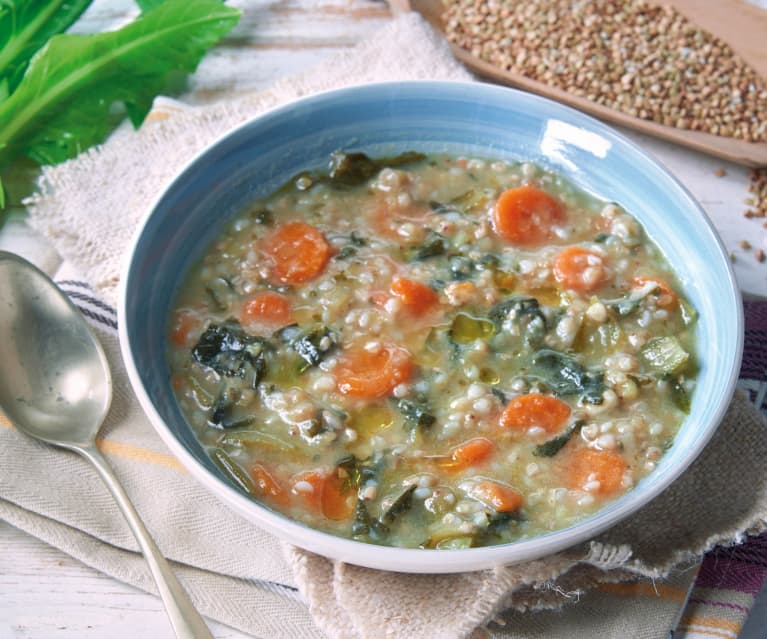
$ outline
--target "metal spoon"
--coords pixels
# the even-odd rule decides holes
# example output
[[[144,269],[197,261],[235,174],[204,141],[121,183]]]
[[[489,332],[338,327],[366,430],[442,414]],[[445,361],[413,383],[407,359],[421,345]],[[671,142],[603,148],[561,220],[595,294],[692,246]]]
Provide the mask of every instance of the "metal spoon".
[[[147,561],[177,637],[188,638],[212,638],[211,634],[149,534],[124,490],[96,446],[95,439],[111,403],[112,385],[108,362],[98,341],[81,314],[46,275],[21,257],[0,250],[0,399],[0,404],[8,418],[18,430],[38,439],[79,453],[95,466],[121,509]]]

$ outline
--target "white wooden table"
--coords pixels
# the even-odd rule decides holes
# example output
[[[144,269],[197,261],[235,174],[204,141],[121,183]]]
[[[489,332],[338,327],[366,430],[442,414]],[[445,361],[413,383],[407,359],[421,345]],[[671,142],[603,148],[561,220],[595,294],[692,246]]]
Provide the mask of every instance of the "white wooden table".
[[[171,636],[160,600],[96,572],[55,549],[0,521],[0,639],[83,639],[103,637],[125,639]],[[352,45],[385,24],[391,18],[384,3],[371,0],[237,0],[230,3],[245,10],[240,23],[227,39],[206,57],[190,84],[192,102],[214,101],[227,91],[244,92],[266,88],[279,78],[309,68],[321,59]],[[752,250],[767,247],[767,232],[759,221],[743,218],[747,173],[744,169],[669,146],[634,137],[662,159],[700,201],[713,220],[728,250],[736,256],[735,271],[745,293],[767,296],[767,265],[756,262]],[[129,0],[96,0],[77,26],[78,32],[91,32],[119,26],[137,11]],[[741,636],[745,639],[764,637],[767,626],[767,597],[764,593]],[[219,624],[211,624],[216,638],[245,639],[245,635]],[[749,252],[738,246],[746,238],[754,246]],[[715,169],[724,168],[728,175],[716,178]]]

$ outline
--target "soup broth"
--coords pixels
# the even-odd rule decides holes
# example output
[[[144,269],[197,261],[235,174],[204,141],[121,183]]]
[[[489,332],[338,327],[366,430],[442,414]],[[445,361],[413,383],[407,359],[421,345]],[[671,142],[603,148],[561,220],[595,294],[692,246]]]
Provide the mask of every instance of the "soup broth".
[[[584,193],[563,177],[528,163],[414,153],[374,160],[362,154],[336,152],[327,171],[299,175],[274,194],[251,205],[229,224],[186,278],[169,321],[169,363],[180,408],[221,471],[253,499],[313,528],[371,543],[405,547],[466,548],[531,538],[577,523],[626,492],[655,468],[688,412],[695,381],[695,315],[669,265],[634,217],[617,205]]]

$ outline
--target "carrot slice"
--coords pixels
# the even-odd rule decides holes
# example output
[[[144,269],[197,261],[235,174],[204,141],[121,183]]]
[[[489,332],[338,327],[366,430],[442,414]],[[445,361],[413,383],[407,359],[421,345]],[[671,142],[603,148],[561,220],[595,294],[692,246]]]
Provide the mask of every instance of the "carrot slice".
[[[523,500],[522,495],[510,486],[491,480],[482,480],[473,485],[468,492],[474,498],[489,506],[498,512],[513,512],[517,510],[521,507]]]
[[[530,185],[507,189],[501,193],[493,210],[493,221],[495,232],[504,239],[512,243],[524,246],[532,246],[543,243],[551,237],[552,226],[564,223],[565,213],[562,205],[545,191]]]
[[[338,390],[344,394],[364,398],[377,398],[389,395],[398,384],[407,382],[412,375],[413,367],[410,353],[404,348],[394,344],[385,343],[378,349],[373,351],[360,347],[354,347],[348,350],[342,356],[335,371]]]
[[[287,506],[289,500],[289,496],[285,490],[269,471],[261,464],[255,464],[251,470],[251,476],[258,495],[266,501],[282,506]]]
[[[602,495],[614,494],[622,490],[622,484],[623,476],[628,467],[626,460],[620,453],[613,451],[584,448],[571,449],[564,459],[563,468],[565,475],[566,484],[569,488],[582,490],[587,489],[591,492]],[[599,482],[592,488],[588,485],[592,482]]]
[[[274,328],[279,328],[292,323],[291,304],[287,297],[273,291],[263,291],[255,294],[244,303],[240,311],[240,321],[244,326],[253,325],[267,325]]]
[[[401,277],[395,277],[392,282],[390,289],[392,294],[396,296],[409,311],[415,315],[423,315],[440,302],[437,293],[430,287],[422,283]]]
[[[635,287],[641,287],[651,282],[657,286],[658,291],[656,304],[660,308],[668,310],[672,310],[678,308],[679,304],[679,299],[677,294],[671,286],[665,281],[659,278],[639,276],[632,279],[631,284]]]
[[[303,222],[288,222],[278,227],[268,238],[264,245],[264,251],[271,263],[270,281],[275,284],[301,284],[318,276],[323,270],[331,254],[331,248],[320,231],[316,228]]]
[[[170,337],[173,344],[178,347],[182,347],[189,346],[193,335],[201,325],[201,319],[199,315],[190,309],[181,309],[175,315],[171,326]]]
[[[607,279],[606,265],[604,259],[598,254],[579,247],[568,247],[557,254],[554,260],[553,269],[554,277],[558,283],[567,289],[579,292],[593,292],[602,286]]]
[[[344,520],[350,518],[353,512],[356,499],[353,489],[347,486],[343,479],[338,476],[337,472],[328,473],[316,470],[299,473],[292,478],[292,492],[300,497],[308,508],[332,520]],[[311,485],[312,491],[301,490],[304,486],[297,487],[298,482],[305,482]]]
[[[356,494],[336,472],[334,472],[326,477],[325,483],[322,496],[322,509],[323,513],[328,519],[335,520],[344,520],[348,519],[352,516],[356,499]]]
[[[534,426],[542,427],[548,434],[559,433],[571,414],[571,409],[566,403],[552,396],[543,395],[538,393],[529,393],[512,399],[501,414],[500,423],[502,427],[520,431],[525,431]]]
[[[467,441],[450,449],[447,459],[441,460],[437,464],[442,468],[451,471],[459,471],[474,466],[479,465],[489,460],[495,450],[495,444],[488,439],[483,437],[479,437]]]

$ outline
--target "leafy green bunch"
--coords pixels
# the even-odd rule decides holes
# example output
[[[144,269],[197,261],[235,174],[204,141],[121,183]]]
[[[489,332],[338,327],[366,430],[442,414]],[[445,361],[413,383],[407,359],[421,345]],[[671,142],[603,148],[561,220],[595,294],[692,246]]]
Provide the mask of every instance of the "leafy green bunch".
[[[91,4],[91,0],[0,0],[0,172],[21,156],[27,156],[39,164],[59,163],[102,141],[115,125],[115,106],[122,107],[134,126],[138,126],[150,110],[154,97],[168,88],[180,75],[193,72],[208,49],[221,39],[239,20],[240,10],[225,6],[220,0],[136,0],[142,12],[135,20],[117,30],[85,35],[64,33]],[[0,208],[4,206],[4,192],[0,180]]]

